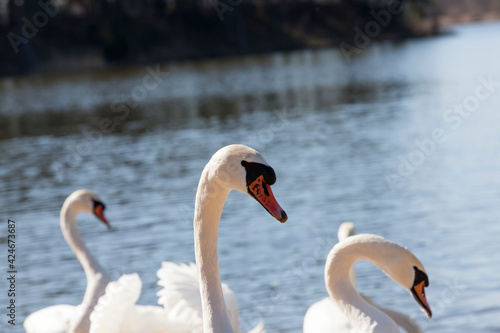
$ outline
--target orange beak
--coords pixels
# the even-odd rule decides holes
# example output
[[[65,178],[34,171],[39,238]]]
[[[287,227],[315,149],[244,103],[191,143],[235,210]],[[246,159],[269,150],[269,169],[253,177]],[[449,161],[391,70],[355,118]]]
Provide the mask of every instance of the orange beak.
[[[280,206],[274,196],[272,192],[271,188],[264,180],[264,176],[261,175],[252,183],[248,186],[249,193],[276,219],[283,223],[287,220],[287,216],[284,210]]]
[[[98,204],[94,209],[94,213],[108,228],[109,230],[110,226],[109,223],[105,216],[103,211],[104,209],[103,205],[102,204]]]
[[[421,306],[427,314],[428,318],[432,318],[432,312],[426,298],[425,292],[424,281],[423,281],[417,285],[414,286],[411,290],[411,292],[415,299]]]

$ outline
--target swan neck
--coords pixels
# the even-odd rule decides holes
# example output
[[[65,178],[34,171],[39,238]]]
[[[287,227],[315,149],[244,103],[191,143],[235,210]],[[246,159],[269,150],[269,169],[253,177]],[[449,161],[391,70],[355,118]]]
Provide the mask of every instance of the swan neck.
[[[61,229],[64,237],[70,248],[71,248],[84,270],[88,283],[96,277],[105,275],[104,271],[100,266],[96,260],[87,249],[79,232],[77,226],[76,218],[79,212],[70,205],[63,207],[61,214]]]
[[[357,291],[350,276],[354,263],[360,260],[366,260],[372,262],[380,268],[383,267],[383,260],[376,255],[379,251],[365,243],[351,243],[349,246],[334,247],[328,256],[325,268],[325,281],[327,290],[330,296],[336,303],[352,324],[357,330],[365,332],[400,332],[394,321],[384,313],[366,301]]]
[[[86,276],[87,284],[84,296],[78,312],[73,317],[70,323],[69,333],[82,332],[88,332],[90,328],[90,315],[96,305],[98,300],[104,293],[106,285],[110,282],[110,279],[95,259],[90,253],[86,247],[78,230],[77,225],[76,218],[79,212],[77,208],[69,202],[64,204],[61,213],[60,218],[61,230],[66,241],[82,266]]]
[[[222,290],[219,269],[217,247],[219,222],[223,207],[230,190],[209,180],[205,171],[203,172],[198,188],[195,206],[194,226],[196,263],[198,271],[202,301],[204,333],[231,333],[233,332],[227,312]]]

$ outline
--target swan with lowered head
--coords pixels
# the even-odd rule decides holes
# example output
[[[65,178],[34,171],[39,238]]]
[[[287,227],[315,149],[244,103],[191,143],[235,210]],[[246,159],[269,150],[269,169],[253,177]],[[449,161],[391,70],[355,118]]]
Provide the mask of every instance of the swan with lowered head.
[[[77,215],[81,212],[93,214],[97,217],[109,228],[109,224],[104,214],[105,206],[97,195],[87,190],[77,190],[70,195],[65,201],[62,207],[60,215],[60,224],[63,235],[66,241],[75,254],[83,268],[87,281],[87,287],[81,304],[77,306],[67,305],[58,305],[45,308],[35,312],[26,318],[23,324],[27,333],[89,333],[90,323],[89,317],[100,296],[103,295],[106,286],[110,281],[109,277],[90,253],[86,247],[78,230],[76,219]]]
[[[275,199],[271,189],[276,180],[275,172],[257,151],[242,145],[232,145],[222,148],[214,154],[203,170],[199,183],[196,196],[194,222],[194,236],[196,265],[178,265],[171,263],[164,263],[158,274],[160,278],[159,284],[165,287],[158,294],[161,302],[170,314],[174,314],[180,319],[194,323],[193,332],[216,333],[223,333],[242,332],[239,323],[239,313],[236,300],[228,287],[221,283],[219,269],[217,247],[219,222],[224,204],[230,192],[234,190],[247,194],[255,199],[274,217],[281,222],[286,222],[287,216]],[[260,325],[251,332],[260,331],[264,328]]]
[[[315,303],[309,308],[304,318],[304,333],[348,331],[354,331],[353,326],[342,312],[334,301],[329,297]],[[368,297],[360,294],[366,301],[386,314],[399,326],[403,328],[408,333],[423,333],[417,323],[407,316],[391,309],[382,307],[376,304]],[[357,234],[353,222],[343,222],[338,230],[338,238],[340,243],[349,237]],[[354,288],[356,288],[356,273],[355,275],[354,265],[350,267],[349,277]]]
[[[304,332],[355,332],[378,333],[395,333],[400,331],[396,323],[390,316],[368,302],[356,290],[350,277],[352,265],[357,261],[364,260],[372,262],[391,278],[412,294],[429,318],[433,315],[426,299],[425,288],[430,284],[423,265],[411,252],[397,244],[379,236],[367,234],[362,234],[349,237],[335,245],[328,255],[325,267],[325,282],[328,293],[344,316],[332,318],[335,313],[329,312],[332,307],[324,300],[313,305],[307,312],[304,321]],[[343,318],[347,317],[348,321]]]

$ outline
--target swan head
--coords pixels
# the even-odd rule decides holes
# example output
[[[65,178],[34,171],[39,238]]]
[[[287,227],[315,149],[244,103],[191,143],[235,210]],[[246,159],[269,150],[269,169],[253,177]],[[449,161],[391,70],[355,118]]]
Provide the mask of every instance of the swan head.
[[[231,190],[233,189],[249,195],[255,199],[274,217],[278,220],[283,223],[287,220],[287,215],[278,203],[273,194],[271,187],[276,181],[276,175],[273,169],[264,159],[259,152],[249,147],[242,145],[230,145],[220,149],[213,156],[205,169],[211,181],[215,182],[220,186]]]
[[[343,222],[340,226],[337,234],[339,242],[344,240],[351,236],[355,235],[356,233],[355,227],[353,223],[351,222]]]
[[[432,316],[432,312],[426,298],[425,291],[425,287],[429,287],[429,280],[427,275],[424,270],[420,270],[417,266],[413,266],[415,275],[413,283],[410,292],[425,312],[430,319]]]
[[[68,197],[64,203],[63,207],[71,208],[75,209],[79,212],[83,212],[94,215],[108,227],[109,230],[110,225],[104,214],[105,204],[101,200],[98,195],[88,190],[81,189],[74,192]]]
[[[415,255],[405,248],[393,242],[387,241],[381,237],[384,241],[388,242],[389,246],[392,250],[384,255],[385,258],[382,270],[396,282],[411,293],[414,298],[430,319],[432,316],[432,312],[427,300],[424,288],[429,286],[429,279],[423,265]]]
[[[432,312],[427,300],[424,288],[429,286],[429,279],[422,265],[415,256],[407,251],[411,256],[400,258],[407,262],[403,265],[399,266],[397,269],[398,272],[393,274],[392,278],[411,293],[414,298],[429,318],[432,318]]]

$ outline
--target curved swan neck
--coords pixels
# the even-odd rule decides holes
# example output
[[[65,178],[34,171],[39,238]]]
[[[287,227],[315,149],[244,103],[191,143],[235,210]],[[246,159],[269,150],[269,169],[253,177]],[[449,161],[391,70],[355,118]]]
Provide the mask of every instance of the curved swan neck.
[[[372,262],[383,270],[384,265],[383,260],[383,254],[387,251],[382,243],[376,244],[361,242],[345,242],[334,247],[328,256],[325,268],[325,281],[327,290],[330,296],[336,303],[352,324],[359,330],[363,332],[376,332],[385,333],[400,332],[394,321],[384,313],[364,300],[356,290],[351,281],[349,272],[356,261],[365,260]]]
[[[202,301],[204,333],[231,333],[233,332],[227,312],[222,290],[219,269],[217,249],[218,233],[219,222],[223,207],[230,190],[212,182],[208,177],[206,168],[201,177],[196,197],[194,222],[195,252],[197,266],[200,284],[200,290]]]
[[[98,275],[105,276],[104,270],[100,266],[94,257],[90,253],[84,243],[77,227],[76,218],[79,212],[75,208],[70,205],[65,205],[61,211],[60,221],[62,233],[66,241],[78,259],[84,270],[88,283]]]

